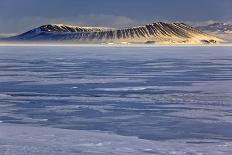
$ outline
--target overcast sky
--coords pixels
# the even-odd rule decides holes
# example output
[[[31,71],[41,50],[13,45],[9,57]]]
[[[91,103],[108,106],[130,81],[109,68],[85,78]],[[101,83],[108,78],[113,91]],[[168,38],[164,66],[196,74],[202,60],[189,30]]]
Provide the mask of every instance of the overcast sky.
[[[148,22],[165,21],[180,21],[194,24],[203,23],[207,23],[211,21],[227,21],[231,22],[232,18],[232,0],[0,0],[0,33],[20,33],[43,24],[56,23],[75,24],[93,26],[101,26],[120,27],[143,24]]]

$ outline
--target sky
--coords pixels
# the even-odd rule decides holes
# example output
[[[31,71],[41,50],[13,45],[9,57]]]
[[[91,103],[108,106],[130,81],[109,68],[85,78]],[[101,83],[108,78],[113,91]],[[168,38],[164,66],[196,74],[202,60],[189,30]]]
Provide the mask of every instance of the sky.
[[[232,0],[0,0],[0,34],[15,33],[21,33],[44,24],[58,23],[79,25],[84,26],[123,27],[140,25],[159,21],[174,22],[185,22],[194,25],[208,24],[214,22],[232,22]]]

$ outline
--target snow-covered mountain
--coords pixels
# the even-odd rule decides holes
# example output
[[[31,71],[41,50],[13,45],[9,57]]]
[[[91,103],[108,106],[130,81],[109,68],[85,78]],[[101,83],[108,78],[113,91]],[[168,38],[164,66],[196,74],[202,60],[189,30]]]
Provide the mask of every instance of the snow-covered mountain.
[[[215,24],[211,24],[206,26],[202,26],[198,27],[199,30],[211,32],[219,32],[228,33],[232,33],[232,24],[220,23],[213,23]]]
[[[167,23],[160,22],[137,27],[126,28],[122,29],[105,28],[93,27],[87,27],[73,26],[58,24],[44,25],[40,27],[34,29],[22,34],[12,37],[5,39],[11,41],[41,41],[39,42],[48,41],[60,41],[64,42],[64,41],[80,43],[151,43],[172,44],[176,44],[185,43],[189,44],[210,43],[215,43],[223,41],[216,37],[209,35],[183,23]]]
[[[205,32],[218,37],[222,39],[226,42],[228,43],[232,43],[232,24],[222,23],[216,23],[212,24],[209,24],[211,25],[197,27],[197,29],[198,29]]]

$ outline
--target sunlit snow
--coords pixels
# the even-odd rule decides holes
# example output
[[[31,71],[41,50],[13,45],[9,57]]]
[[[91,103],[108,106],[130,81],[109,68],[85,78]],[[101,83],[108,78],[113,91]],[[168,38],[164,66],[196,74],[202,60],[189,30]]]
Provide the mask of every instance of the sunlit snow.
[[[232,47],[150,47],[143,46],[139,47],[126,46],[122,47],[110,46],[106,47],[96,46],[73,46],[68,47],[42,46],[38,47],[34,46],[0,46],[0,154],[6,155],[37,154],[43,155],[76,154],[180,154],[231,154],[232,130]]]

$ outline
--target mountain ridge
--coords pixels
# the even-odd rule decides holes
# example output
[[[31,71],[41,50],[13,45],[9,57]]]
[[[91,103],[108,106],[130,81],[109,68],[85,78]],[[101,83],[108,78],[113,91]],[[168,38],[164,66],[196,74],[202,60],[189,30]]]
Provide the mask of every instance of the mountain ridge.
[[[232,24],[224,23],[212,23],[214,24],[210,24],[205,26],[200,26],[196,28],[202,31],[204,31],[212,35],[218,36],[219,37],[223,39],[225,43],[232,43]]]
[[[182,23],[170,23],[158,22],[154,23],[136,27],[123,28],[119,29],[112,28],[98,27],[89,27],[73,26],[61,24],[53,24],[43,25],[39,27],[19,35],[7,38],[6,40],[11,41],[65,41],[80,43],[149,43],[172,44],[179,44],[183,43],[196,44],[215,43],[223,41],[216,37],[207,34],[186,24]]]
[[[228,33],[232,33],[232,24],[222,23],[212,23],[214,24],[210,24],[205,26],[201,26],[197,27],[199,30],[213,32],[219,32]]]

